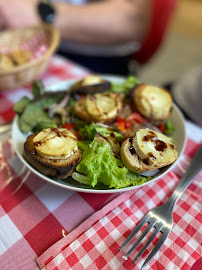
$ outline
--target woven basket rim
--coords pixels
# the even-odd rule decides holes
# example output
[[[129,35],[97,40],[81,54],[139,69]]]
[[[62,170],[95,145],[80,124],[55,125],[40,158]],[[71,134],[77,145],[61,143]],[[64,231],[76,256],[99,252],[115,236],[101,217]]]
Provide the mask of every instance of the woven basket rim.
[[[22,64],[23,65],[15,66],[13,67],[8,70],[1,70],[0,72],[0,76],[7,75],[9,75],[17,73],[35,66],[36,65],[48,59],[53,53],[57,47],[60,41],[60,34],[56,27],[53,26],[53,25],[45,23],[42,23],[38,25],[24,27],[17,29],[7,30],[3,32],[6,33],[4,32],[10,33],[14,33],[16,32],[30,29],[31,31],[32,29],[34,30],[38,29],[43,30],[43,29],[48,30],[52,33],[52,41],[48,49],[43,55],[36,59],[30,62]]]

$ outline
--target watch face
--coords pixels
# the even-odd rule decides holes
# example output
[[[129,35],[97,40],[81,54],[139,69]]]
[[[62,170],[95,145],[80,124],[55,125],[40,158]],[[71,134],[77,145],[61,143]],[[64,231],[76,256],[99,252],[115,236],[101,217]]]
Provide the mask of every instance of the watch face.
[[[45,2],[40,2],[38,5],[38,12],[42,20],[43,21],[48,23],[52,23],[54,21],[55,17],[55,11],[53,5],[49,3]]]

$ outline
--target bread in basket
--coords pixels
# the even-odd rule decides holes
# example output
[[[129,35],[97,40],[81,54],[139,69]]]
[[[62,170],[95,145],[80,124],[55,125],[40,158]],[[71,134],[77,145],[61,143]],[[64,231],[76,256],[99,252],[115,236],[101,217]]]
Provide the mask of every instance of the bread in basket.
[[[0,64],[0,90],[16,88],[31,83],[33,80],[38,78],[45,70],[47,66],[49,60],[52,55],[56,50],[60,40],[60,35],[58,30],[52,25],[43,23],[39,25],[17,29],[2,31],[0,33],[0,60],[6,68],[1,68]]]

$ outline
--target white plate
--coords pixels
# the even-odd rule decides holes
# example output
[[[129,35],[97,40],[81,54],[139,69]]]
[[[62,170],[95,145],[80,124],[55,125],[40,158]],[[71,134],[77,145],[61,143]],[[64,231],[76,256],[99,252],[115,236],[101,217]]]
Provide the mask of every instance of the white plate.
[[[170,117],[174,124],[175,130],[172,136],[175,142],[177,153],[178,151],[178,159],[172,164],[161,169],[158,175],[154,176],[150,181],[138,186],[134,186],[120,189],[98,189],[94,188],[81,184],[74,180],[70,176],[67,181],[61,180],[54,180],[42,174],[36,170],[24,159],[23,154],[23,147],[27,136],[20,131],[18,123],[18,117],[16,116],[13,123],[12,132],[12,138],[15,150],[17,154],[21,160],[30,170],[43,179],[48,182],[66,189],[73,190],[78,192],[95,193],[113,193],[126,191],[138,188],[147,184],[155,181],[164,175],[175,165],[183,151],[185,146],[186,137],[184,121],[182,114],[175,104],[174,105]],[[48,88],[48,90],[54,91],[65,90],[77,80],[67,80],[69,81],[64,81],[58,84]],[[107,79],[116,83],[122,83],[125,79],[121,77],[111,76],[101,76]]]

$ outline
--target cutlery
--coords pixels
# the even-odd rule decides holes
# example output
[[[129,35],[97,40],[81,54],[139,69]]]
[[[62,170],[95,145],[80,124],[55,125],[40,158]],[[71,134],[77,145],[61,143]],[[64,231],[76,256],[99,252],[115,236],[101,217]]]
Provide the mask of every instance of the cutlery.
[[[141,220],[133,230],[121,246],[119,250],[121,251],[131,240],[140,230],[146,223],[150,223],[149,224],[142,233],[141,235],[134,244],[129,250],[123,258],[127,260],[127,259],[135,249],[138,245],[153,227],[155,227],[155,229],[146,243],[137,255],[133,261],[135,263],[144,252],[160,231],[161,235],[157,243],[144,262],[141,269],[143,269],[159,250],[163,244],[166,240],[168,236],[171,231],[173,224],[173,209],[175,205],[182,193],[186,190],[202,167],[202,144],[201,144],[193,158],[186,172],[183,176],[181,180],[171,196],[168,201],[164,204],[149,211]]]

